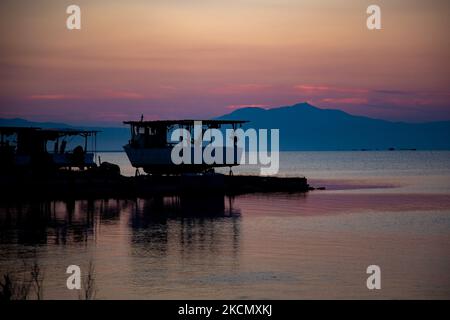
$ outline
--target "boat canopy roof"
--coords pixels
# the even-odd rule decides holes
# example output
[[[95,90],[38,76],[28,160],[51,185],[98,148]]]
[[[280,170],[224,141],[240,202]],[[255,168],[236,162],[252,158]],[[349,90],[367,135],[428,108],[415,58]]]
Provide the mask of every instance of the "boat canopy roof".
[[[101,131],[97,130],[83,130],[66,128],[64,129],[48,128],[50,129],[43,129],[38,131],[48,138],[53,138],[65,136],[72,136],[79,135],[84,137],[89,136],[91,136]]]
[[[242,120],[199,120],[188,119],[184,120],[165,120],[143,121],[125,121],[122,123],[138,127],[167,127],[175,125],[184,126],[193,126],[197,122],[202,122],[202,125],[209,126],[233,125],[246,123],[250,121]]]
[[[58,137],[79,135],[84,137],[91,136],[101,131],[95,130],[83,130],[67,128],[60,129],[54,128],[49,128],[43,129],[39,127],[0,127],[0,133],[7,136],[23,132],[31,132],[39,134],[42,137],[49,140],[58,138]]]

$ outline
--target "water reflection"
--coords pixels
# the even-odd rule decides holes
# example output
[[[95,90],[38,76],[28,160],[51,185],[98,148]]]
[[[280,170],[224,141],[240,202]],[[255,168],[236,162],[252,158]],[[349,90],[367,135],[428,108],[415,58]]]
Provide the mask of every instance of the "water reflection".
[[[137,201],[130,215],[129,223],[131,227],[130,241],[132,244],[127,254],[128,258],[129,280],[134,288],[142,288],[141,296],[152,297],[163,282],[168,286],[184,284],[190,277],[186,274],[194,274],[200,270],[205,270],[221,272],[225,270],[233,272],[239,262],[238,255],[240,244],[240,228],[241,218],[240,211],[233,207],[233,199],[221,197],[196,198],[188,197],[171,197],[157,198]]]
[[[73,243],[94,241],[99,234],[100,226],[108,226],[119,225],[122,219],[130,222],[125,226],[130,229],[132,243],[140,243],[144,244],[156,242],[167,243],[170,232],[175,234],[182,245],[195,241],[206,241],[206,237],[214,242],[214,230],[211,226],[212,222],[223,219],[231,219],[233,227],[229,231],[237,237],[238,228],[236,224],[240,216],[240,211],[232,206],[234,199],[221,196],[202,198],[182,196],[156,197],[148,199],[124,200],[105,199],[101,200],[85,200],[45,201],[22,203],[8,203],[0,206],[0,244],[40,245],[65,245],[69,243]],[[173,226],[177,226],[179,230],[174,233]]]
[[[73,201],[65,202],[39,202],[23,203],[15,205],[10,205],[1,208],[0,217],[1,243],[15,243],[25,245],[40,245],[52,243],[59,244],[65,244],[69,241],[74,242],[86,241],[93,232],[94,220],[94,212],[91,208],[80,215],[80,204]]]
[[[115,291],[108,287],[114,285],[105,279],[117,278],[120,284],[129,283],[120,293],[126,296],[132,294],[136,288],[143,288],[141,294],[154,294],[154,290],[160,285],[162,280],[172,281],[185,272],[200,265],[210,271],[218,261],[223,270],[234,270],[238,261],[241,216],[239,209],[234,208],[234,199],[222,196],[203,198],[197,197],[174,196],[129,200],[117,200],[113,199],[91,200],[42,201],[38,202],[0,204],[0,274],[10,272],[24,276],[28,271],[27,266],[35,262],[42,266],[46,274],[52,274],[44,280],[46,297],[63,298],[75,298],[65,287],[65,268],[72,264],[78,265],[84,270],[89,262],[94,263],[100,293],[107,295]],[[182,277],[177,281],[185,281]]]
[[[212,298],[226,299],[237,298],[271,299],[278,298],[370,298],[373,293],[366,290],[364,274],[367,266],[375,261],[387,270],[384,281],[392,285],[383,289],[382,298],[449,298],[448,270],[450,259],[448,252],[450,223],[448,195],[417,194],[391,195],[326,191],[307,194],[260,194],[240,196],[235,199],[223,197],[163,197],[129,200],[103,200],[59,201],[0,204],[0,274],[28,272],[34,261],[41,265],[44,275],[44,299],[77,299],[79,295],[66,288],[66,267],[75,263],[85,270],[94,263],[98,299],[163,298],[181,299]],[[332,278],[334,291],[329,289]]]
[[[141,250],[147,250],[155,249],[161,251],[167,251],[169,246],[175,243],[179,245],[178,249],[182,252],[192,252],[196,250],[203,250],[216,251],[225,242],[233,248],[238,248],[240,211],[233,207],[233,198],[218,196],[199,199],[191,196],[182,196],[180,197],[163,197],[146,200],[138,200],[130,217],[130,223],[133,231],[131,241],[137,245],[132,254],[142,255]]]

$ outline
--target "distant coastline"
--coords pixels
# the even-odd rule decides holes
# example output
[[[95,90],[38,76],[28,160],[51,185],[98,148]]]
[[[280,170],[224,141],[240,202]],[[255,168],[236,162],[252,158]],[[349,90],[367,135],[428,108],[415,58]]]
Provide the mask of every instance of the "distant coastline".
[[[392,149],[399,150],[450,150],[450,121],[429,122],[419,123],[396,122],[352,115],[339,110],[327,109],[321,109],[306,103],[300,103],[294,105],[268,109],[250,107],[238,109],[228,114],[215,118],[229,120],[242,119],[250,121],[243,128],[268,129],[275,128],[280,130],[280,151],[353,151],[386,150]],[[45,128],[77,128],[87,130],[101,130],[97,138],[97,150],[107,150],[101,152],[114,152],[114,150],[122,150],[122,146],[128,142],[129,134],[129,129],[125,127],[112,127],[74,126],[61,123],[27,121],[23,119],[17,118],[13,119],[0,119],[0,126],[33,126]]]

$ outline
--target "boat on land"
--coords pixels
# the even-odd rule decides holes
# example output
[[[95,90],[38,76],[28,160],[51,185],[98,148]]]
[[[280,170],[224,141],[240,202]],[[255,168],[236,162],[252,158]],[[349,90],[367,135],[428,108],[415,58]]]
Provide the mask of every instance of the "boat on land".
[[[28,168],[45,171],[50,168],[67,168],[71,169],[76,167],[82,169],[95,167],[96,137],[99,131],[93,130],[61,129],[44,129],[37,127],[0,127],[0,152],[1,166],[2,170],[6,170],[15,169],[24,170]],[[70,142],[74,143],[74,140],[78,142],[70,151],[68,147]]]
[[[45,129],[34,127],[0,127],[0,192],[4,201],[21,201],[26,198],[35,199],[62,199],[129,198],[184,194],[201,197],[205,194],[233,195],[257,192],[305,192],[312,190],[305,177],[276,177],[212,174],[214,168],[221,166],[233,166],[239,164],[236,157],[235,162],[224,164],[211,164],[203,163],[186,166],[179,166],[172,163],[170,157],[170,151],[173,145],[167,141],[167,135],[175,127],[184,126],[192,129],[195,120],[139,122],[130,122],[132,134],[129,143],[124,147],[133,166],[137,168],[143,168],[148,175],[127,177],[120,174],[120,168],[114,164],[103,162],[98,165],[95,163],[96,149],[96,135],[100,131],[68,129]],[[245,121],[221,121],[210,120],[204,122],[205,128],[220,128],[226,125],[236,128]],[[74,149],[68,148],[76,142]]]
[[[214,163],[208,163],[203,159],[198,162],[192,160],[188,163],[174,164],[171,157],[172,151],[177,143],[169,140],[172,132],[177,129],[182,129],[187,130],[192,140],[189,148],[193,150],[189,153],[193,159],[195,152],[195,126],[201,123],[202,129],[202,133],[209,129],[217,129],[222,130],[228,128],[235,130],[249,121],[239,120],[168,120],[146,121],[125,121],[124,124],[130,125],[130,130],[131,136],[128,144],[123,147],[133,167],[136,168],[136,173],[141,167],[147,174],[176,174],[199,173],[213,172],[214,168],[223,167],[231,167],[239,165],[239,160],[243,150],[237,146],[236,141],[221,146],[222,150],[221,154],[223,158],[219,161]],[[233,155],[231,159],[225,159],[227,153]],[[203,153],[205,146],[200,143],[201,152]]]

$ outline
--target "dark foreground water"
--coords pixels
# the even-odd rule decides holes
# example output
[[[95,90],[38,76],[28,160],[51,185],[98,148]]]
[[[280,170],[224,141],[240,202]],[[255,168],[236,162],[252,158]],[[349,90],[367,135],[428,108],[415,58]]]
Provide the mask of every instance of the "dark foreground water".
[[[291,298],[450,298],[450,152],[319,152],[317,153],[283,153],[281,175],[306,175],[315,186],[327,185],[327,191],[316,191],[305,194],[260,194],[240,196],[235,198],[199,196],[195,198],[170,197],[128,200],[98,200],[7,203],[6,198],[0,206],[0,273],[11,273],[18,277],[36,261],[44,272],[44,298],[78,299],[78,292],[66,289],[67,265],[79,265],[85,272],[91,262],[94,267],[96,299],[122,298],[129,299],[176,298],[180,299],[205,298]],[[373,264],[381,266],[382,290],[371,291],[366,288],[366,267]],[[131,170],[121,154],[102,154],[102,160],[115,158],[125,172]],[[253,168],[241,168],[242,172],[252,172]]]

